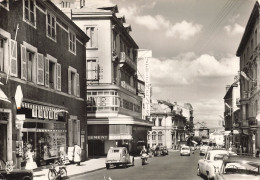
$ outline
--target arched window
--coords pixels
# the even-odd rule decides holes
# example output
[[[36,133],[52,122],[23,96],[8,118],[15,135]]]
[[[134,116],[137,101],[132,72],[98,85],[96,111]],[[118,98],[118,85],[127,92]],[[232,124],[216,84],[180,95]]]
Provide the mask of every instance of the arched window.
[[[162,140],[162,132],[158,132],[158,140]]]
[[[155,140],[156,138],[156,132],[152,132],[152,140]]]

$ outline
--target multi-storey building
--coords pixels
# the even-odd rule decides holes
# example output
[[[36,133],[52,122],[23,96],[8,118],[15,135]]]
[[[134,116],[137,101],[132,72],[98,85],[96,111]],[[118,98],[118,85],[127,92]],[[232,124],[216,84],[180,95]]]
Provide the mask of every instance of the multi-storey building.
[[[153,147],[157,145],[163,145],[168,147],[166,148],[176,148],[181,144],[186,144],[187,137],[186,134],[186,129],[185,129],[187,120],[188,121],[193,120],[193,118],[192,111],[193,113],[192,106],[189,104],[188,110],[186,107],[179,106],[176,102],[174,104],[172,103],[161,100],[157,100],[159,101],[154,101],[151,105],[151,117],[150,117],[153,123],[152,131],[149,131],[147,136],[148,142],[149,147]],[[183,114],[184,110],[186,112]]]
[[[194,136],[199,137],[202,139],[208,139],[209,137],[209,128],[207,127],[205,122],[196,122],[194,125]]]
[[[86,84],[84,80],[86,72],[86,56],[85,45],[89,38],[83,31],[79,28],[61,11],[50,1],[21,0],[19,1],[0,1],[0,78],[2,92],[6,95],[10,102],[0,100],[0,159],[6,160],[9,164],[13,163],[16,167],[20,167],[24,160],[24,150],[31,147],[35,154],[36,161],[38,165],[57,157],[59,151],[67,151],[67,146],[73,146],[74,143],[81,145],[84,153],[86,149],[84,136],[86,136],[84,109],[85,105],[84,97]],[[17,87],[21,87],[23,98],[21,105],[17,110],[14,98],[18,97],[16,93]],[[21,95],[21,91],[17,91]]]
[[[137,96],[137,54],[138,46],[130,35],[131,27],[125,20],[124,16],[118,15],[118,10],[117,6],[106,1],[89,0],[84,3],[84,1],[77,1],[73,4],[68,4],[63,2],[58,6],[90,37],[90,41],[86,44],[86,54],[87,72],[86,76],[87,86],[87,93],[88,105],[87,103],[88,145],[89,155],[99,155],[106,154],[108,150],[111,146],[127,146],[130,151],[136,151],[136,146],[138,141],[146,141],[147,135],[147,131],[151,128],[152,123],[142,119],[142,101],[141,97]]]
[[[240,59],[240,70],[241,74],[240,83],[240,92],[241,116],[241,120],[242,136],[244,136],[247,143],[244,145],[248,145],[244,149],[249,153],[255,154],[257,147],[259,150],[260,144],[260,108],[259,110],[260,97],[259,93],[260,87],[260,59],[259,52],[260,48],[259,41],[260,43],[259,34],[260,30],[259,26],[260,22],[259,15],[259,10],[260,6],[258,1],[256,1],[246,26],[245,31],[242,38],[236,54]]]
[[[226,93],[224,97],[224,118],[225,124],[224,122],[225,132],[225,148],[230,148],[233,144],[237,147],[241,146],[240,139],[239,129],[240,121],[240,114],[239,103],[240,91],[239,80],[237,76],[235,78],[235,82],[230,85],[226,86]],[[246,140],[242,145],[247,142]]]

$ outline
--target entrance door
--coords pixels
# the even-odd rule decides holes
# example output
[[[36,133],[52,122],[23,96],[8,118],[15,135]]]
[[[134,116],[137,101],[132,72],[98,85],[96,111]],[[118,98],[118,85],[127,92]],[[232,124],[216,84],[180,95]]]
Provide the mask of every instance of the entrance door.
[[[92,156],[101,156],[105,154],[104,151],[104,141],[98,140],[89,140],[88,143],[89,150],[89,154],[90,158]]]
[[[5,124],[1,124],[0,122],[0,130],[1,134],[0,139],[0,159],[4,160],[5,162],[7,159],[7,125]]]

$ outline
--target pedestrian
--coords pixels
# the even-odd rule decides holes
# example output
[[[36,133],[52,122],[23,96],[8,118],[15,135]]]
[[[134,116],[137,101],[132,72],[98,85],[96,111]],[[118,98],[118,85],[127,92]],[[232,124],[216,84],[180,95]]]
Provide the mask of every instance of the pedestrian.
[[[26,159],[26,164],[25,169],[30,170],[36,169],[37,167],[36,162],[35,162],[33,157],[34,155],[34,151],[33,153],[31,144],[28,144],[27,146],[27,150],[25,155]]]
[[[74,147],[74,155],[73,153],[74,159],[73,157],[74,163],[75,163],[79,166],[80,165],[81,157],[81,147],[77,144],[75,142]]]

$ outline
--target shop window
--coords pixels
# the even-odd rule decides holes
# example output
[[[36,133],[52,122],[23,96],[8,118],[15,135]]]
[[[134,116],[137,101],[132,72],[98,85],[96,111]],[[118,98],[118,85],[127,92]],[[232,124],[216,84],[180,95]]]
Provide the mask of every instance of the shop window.
[[[46,21],[47,25],[46,25],[47,27],[47,37],[51,38],[51,39],[56,41],[56,17],[51,14],[48,12],[47,15],[47,23]]]
[[[86,33],[90,39],[87,43],[87,48],[97,48],[98,46],[97,39],[98,41],[97,37],[98,33],[97,35],[97,28],[96,26],[92,26],[90,27],[86,27]]]
[[[75,33],[73,33],[70,29],[69,32],[69,51],[76,55],[76,37]]]
[[[34,27],[35,27],[36,17],[36,11],[35,4],[35,0],[23,0],[23,5],[24,15],[23,13],[24,21],[26,22]]]

